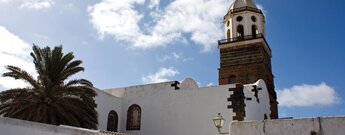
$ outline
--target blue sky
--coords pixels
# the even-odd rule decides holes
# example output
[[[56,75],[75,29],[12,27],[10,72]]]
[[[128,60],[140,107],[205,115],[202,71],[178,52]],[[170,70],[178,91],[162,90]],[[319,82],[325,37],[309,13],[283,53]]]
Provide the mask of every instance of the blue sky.
[[[230,5],[232,0],[140,0],[0,0],[0,66],[11,64],[23,67],[33,73],[30,56],[28,54],[33,43],[43,46],[54,46],[62,44],[66,52],[74,52],[77,58],[84,61],[85,72],[76,76],[89,79],[100,89],[119,87],[171,80],[181,80],[190,77],[197,81],[200,86],[218,85],[219,52],[216,41],[223,38],[223,28],[222,19]],[[345,1],[300,0],[279,1],[275,0],[255,0],[265,12],[266,18],[266,38],[272,50],[273,55],[272,62],[276,88],[280,94],[280,104],[279,109],[281,117],[309,117],[341,115],[345,115],[345,105],[343,100],[345,96],[344,87],[345,64],[344,60],[345,42],[345,13],[343,8]],[[0,90],[23,85],[6,78],[0,78]],[[0,68],[0,73],[4,72],[4,68]]]

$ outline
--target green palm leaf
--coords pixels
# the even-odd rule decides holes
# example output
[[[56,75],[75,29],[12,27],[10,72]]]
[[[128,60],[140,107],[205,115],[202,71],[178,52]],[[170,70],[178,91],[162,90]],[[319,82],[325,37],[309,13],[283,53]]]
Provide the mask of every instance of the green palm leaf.
[[[70,77],[79,72],[84,71],[84,68],[80,66],[83,62],[80,60],[73,60],[74,56],[73,53],[64,54],[62,50],[62,46],[55,47],[52,49],[49,47],[41,48],[34,44],[33,51],[29,54],[32,56],[36,71],[38,75],[37,79],[21,68],[14,66],[6,66],[7,72],[2,75],[4,77],[11,77],[17,80],[21,80],[29,84],[30,86],[26,88],[21,88],[11,89],[0,93],[0,115],[13,118],[57,125],[67,125],[93,129],[97,129],[98,121],[98,115],[95,109],[97,106],[94,99],[96,93],[93,88],[93,84],[89,81],[85,79],[77,79],[66,81]]]

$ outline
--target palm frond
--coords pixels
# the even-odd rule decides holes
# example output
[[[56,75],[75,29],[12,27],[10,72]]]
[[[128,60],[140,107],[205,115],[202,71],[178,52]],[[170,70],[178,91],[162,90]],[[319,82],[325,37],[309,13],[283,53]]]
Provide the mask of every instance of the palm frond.
[[[45,73],[45,67],[42,55],[42,51],[38,46],[34,44],[33,47],[33,52],[30,53],[30,54],[34,60],[33,61],[34,64],[36,69],[37,73],[40,75]]]
[[[78,60],[74,61],[73,61],[68,64],[67,63],[66,69],[68,69],[72,68],[77,67],[82,64],[82,61]]]
[[[31,97],[35,95],[35,91],[34,93],[33,89],[22,88],[18,88],[16,89],[12,89],[5,91],[1,92],[0,95],[0,101],[4,103],[5,103],[10,100],[15,99],[29,97]]]
[[[4,67],[8,70],[10,71],[8,72],[3,73],[2,77],[11,77],[17,80],[19,79],[24,81],[28,83],[32,86],[37,89],[40,89],[39,84],[28,72],[18,67],[9,65]]]
[[[76,79],[72,80],[66,83],[65,86],[65,87],[76,86],[84,85],[85,86],[93,87],[93,85],[89,80],[83,79]]]
[[[82,67],[73,67],[75,68],[70,68],[65,70],[61,73],[62,75],[61,79],[64,80],[68,79],[69,77],[73,75],[82,71],[84,71],[84,68]]]

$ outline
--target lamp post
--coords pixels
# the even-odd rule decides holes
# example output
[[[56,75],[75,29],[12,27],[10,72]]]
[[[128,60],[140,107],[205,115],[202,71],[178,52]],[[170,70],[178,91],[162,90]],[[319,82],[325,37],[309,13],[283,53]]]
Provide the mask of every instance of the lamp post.
[[[221,134],[229,134],[229,132],[221,132],[221,128],[223,127],[225,119],[222,117],[220,113],[218,113],[218,114],[213,120],[215,127],[219,130],[217,131]]]

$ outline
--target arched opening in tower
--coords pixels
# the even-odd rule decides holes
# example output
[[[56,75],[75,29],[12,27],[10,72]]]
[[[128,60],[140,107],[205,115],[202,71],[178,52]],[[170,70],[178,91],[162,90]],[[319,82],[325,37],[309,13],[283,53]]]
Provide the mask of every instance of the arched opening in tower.
[[[244,37],[244,29],[243,25],[239,25],[238,27],[237,25],[237,35],[239,39],[243,39]]]
[[[226,39],[230,41],[231,37],[230,36],[230,28],[229,30],[228,28],[227,35]]]
[[[258,33],[258,29],[256,25],[252,25],[252,34],[253,38],[256,38]]]

